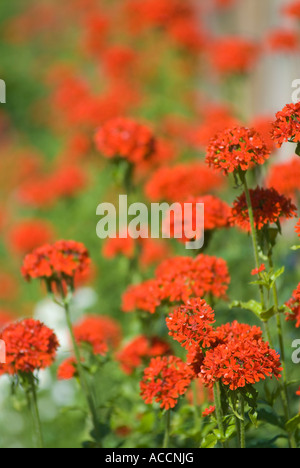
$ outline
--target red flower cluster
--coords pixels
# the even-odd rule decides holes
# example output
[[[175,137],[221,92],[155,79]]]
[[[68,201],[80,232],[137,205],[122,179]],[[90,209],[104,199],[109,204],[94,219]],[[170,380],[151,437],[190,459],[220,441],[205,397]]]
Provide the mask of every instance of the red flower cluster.
[[[289,161],[274,165],[271,167],[267,182],[268,187],[273,187],[279,192],[292,197],[295,198],[297,193],[299,192],[300,168],[300,161],[299,157],[294,157]]]
[[[276,119],[273,124],[272,133],[272,137],[278,147],[281,147],[284,142],[289,142],[300,143],[300,102],[295,104],[294,103],[288,104],[280,111],[276,115]]]
[[[141,390],[141,395],[146,404],[152,404],[154,401],[160,404],[160,408],[168,410],[175,407],[178,401],[179,397],[185,393],[191,382],[193,375],[188,366],[180,359],[171,355],[170,357],[158,357],[151,360],[149,367],[145,369],[144,377],[140,384]]]
[[[154,201],[164,201],[171,202],[184,201],[189,198],[209,194],[219,189],[224,186],[224,180],[222,176],[214,172],[201,163],[192,163],[190,164],[182,164],[172,167],[163,167],[157,170],[149,180],[146,186],[145,192],[149,200]]]
[[[269,158],[270,152],[259,134],[254,129],[250,129],[243,127],[236,127],[220,133],[210,141],[207,151],[206,161],[209,166],[217,170],[222,171],[226,174],[231,173],[239,169],[247,170],[256,164],[262,164]]]
[[[254,276],[255,276],[265,271],[266,269],[265,264],[263,264],[258,268],[256,268],[252,270],[251,275]]]
[[[127,312],[139,310],[155,313],[156,309],[165,302],[169,304],[186,302],[190,297],[203,297],[207,295],[211,295],[217,298],[226,298],[226,293],[230,280],[227,264],[224,260],[219,258],[201,254],[194,259],[190,257],[176,257],[165,261],[157,268],[156,272],[155,279],[130,287],[123,296],[123,300],[122,311]]]
[[[128,258],[133,258],[135,250],[135,243],[134,239],[128,234],[125,236],[118,236],[115,238],[108,238],[104,244],[102,253],[105,258],[110,259],[114,258],[119,255],[122,255]]]
[[[296,328],[300,328],[300,284],[299,284],[297,289],[293,292],[293,294],[291,298],[286,304],[290,311],[286,313],[286,321],[295,321],[296,323]]]
[[[197,298],[190,300],[184,305],[173,311],[166,320],[166,323],[169,330],[169,334],[184,347],[188,350],[197,346],[200,347],[208,347],[215,341],[214,332],[212,326],[215,322],[215,315],[213,309],[202,299]]]
[[[84,343],[91,345],[94,354],[105,355],[109,348],[115,348],[119,345],[121,338],[121,331],[117,322],[110,317],[102,316],[87,316],[80,322],[73,326],[74,335],[77,342],[82,345]]]
[[[116,357],[120,364],[124,372],[129,375],[133,373],[135,369],[139,368],[143,363],[151,358],[165,355],[170,354],[171,350],[169,344],[157,337],[149,337],[142,335],[137,337],[125,346],[122,350],[117,353]]]
[[[226,386],[233,390],[244,387],[248,384],[254,384],[266,378],[274,375],[277,379],[281,377],[280,373],[282,369],[279,356],[276,351],[270,348],[268,343],[262,342],[264,340],[251,336],[251,331],[248,336],[243,333],[235,335],[235,329],[233,332],[228,334],[224,344],[220,344],[214,348],[208,350],[204,358],[200,374],[202,379],[208,386],[212,386],[215,382],[220,381]]]
[[[255,225],[257,230],[261,230],[266,225],[276,223],[281,220],[296,217],[297,213],[297,209],[290,199],[280,194],[274,189],[266,189],[258,187],[254,190],[249,190],[253,208]],[[251,228],[245,192],[234,202],[230,219],[231,225],[236,225],[245,230],[250,232]]]
[[[8,325],[1,333],[0,338],[6,343],[6,364],[0,365],[0,373],[7,373],[13,375],[22,372],[29,373],[40,369],[44,369],[50,366],[54,361],[59,343],[53,331],[40,322],[32,319],[28,319]]]
[[[35,250],[25,257],[22,268],[22,274],[27,281],[38,278],[45,280],[51,288],[52,283],[62,283],[66,282],[72,285],[77,275],[84,275],[88,273],[91,263],[87,249],[83,244],[73,241],[60,240],[51,245],[45,245]]]
[[[197,228],[197,211],[198,209],[197,204],[202,203],[204,204],[204,231],[210,231],[216,229],[229,227],[229,218],[231,211],[230,206],[217,197],[209,195],[189,200],[185,202],[180,203],[181,209],[180,211],[172,211],[166,215],[163,225],[163,231],[169,233],[180,242],[184,242],[194,240],[187,236],[186,233],[191,233]],[[187,212],[187,207],[186,203],[191,203],[191,210]]]
[[[96,132],[95,140],[97,148],[105,158],[125,158],[131,163],[136,165],[150,158],[155,153],[156,147],[156,141],[153,134],[149,128],[134,121],[129,119],[117,118],[106,123]]]
[[[13,227],[10,231],[9,236],[9,242],[12,250],[18,254],[26,254],[39,246],[50,242],[53,236],[53,230],[51,225],[47,222],[41,220],[35,219],[37,220],[28,220],[21,222]]]
[[[251,71],[257,59],[259,50],[257,45],[251,41],[238,37],[225,37],[217,40],[212,46],[210,50],[210,59],[213,67],[220,75],[240,74],[247,73]]]
[[[271,32],[267,38],[267,46],[272,50],[278,52],[294,52],[298,50],[299,46],[299,41],[297,33],[295,31],[289,30],[278,29]]]
[[[298,0],[296,0],[284,7],[283,12],[288,16],[298,19],[300,19],[300,1]]]
[[[271,136],[272,125],[273,121],[273,116],[259,115],[257,115],[250,123],[248,126],[250,128],[254,128],[257,132],[262,138],[268,150],[268,151],[272,152],[275,148],[275,145],[273,140]]]
[[[211,406],[208,408],[204,411],[203,410],[202,417],[207,417],[211,415],[215,412],[216,408],[215,406]]]

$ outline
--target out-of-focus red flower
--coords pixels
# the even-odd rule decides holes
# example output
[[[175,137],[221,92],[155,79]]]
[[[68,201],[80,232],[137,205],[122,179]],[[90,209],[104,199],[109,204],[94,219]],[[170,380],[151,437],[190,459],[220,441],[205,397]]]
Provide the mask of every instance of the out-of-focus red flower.
[[[280,111],[276,115],[276,119],[273,124],[272,133],[272,137],[278,147],[281,147],[284,142],[289,142],[300,143],[300,102],[299,102],[295,104],[294,103],[288,104]]]
[[[290,219],[297,216],[297,207],[293,204],[291,199],[287,198],[283,195],[280,195],[274,188],[267,189],[258,187],[254,190],[250,190],[250,195],[254,213],[254,220],[256,229],[261,230],[266,225],[276,223],[285,219]],[[247,202],[245,192],[234,202],[230,219],[231,224],[238,226],[242,229],[250,232],[251,228]]]
[[[104,257],[108,259],[114,258],[119,255],[124,256],[128,258],[133,258],[135,250],[135,242],[133,238],[127,233],[126,237],[118,236],[115,238],[110,238],[105,241],[102,252]]]
[[[179,204],[182,209],[169,212],[167,214],[163,224],[163,231],[169,233],[180,242],[185,242],[197,239],[197,235],[192,238],[187,236],[187,233],[193,233],[197,227],[197,220],[198,204],[204,204],[204,231],[210,231],[217,229],[229,227],[229,219],[231,212],[229,205],[217,197],[209,195],[197,198],[193,198]],[[191,204],[191,210],[187,211],[187,203]],[[201,235],[202,231],[197,234]]]
[[[299,157],[293,157],[292,159],[286,162],[279,163],[271,166],[269,174],[267,178],[267,187],[274,187],[277,191],[295,199],[298,192],[299,192],[300,168],[300,161]]]
[[[151,313],[155,313],[156,309],[161,305],[162,297],[161,289],[158,281],[154,279],[155,280],[149,280],[137,285],[130,286],[125,292],[122,297],[122,309],[124,313],[132,312],[136,310],[144,311]]]
[[[266,269],[265,265],[263,264],[258,268],[256,268],[252,270],[251,275],[254,276],[259,274],[265,271]]]
[[[215,382],[220,381],[232,390],[243,388],[248,384],[254,384],[269,377],[275,376],[277,379],[281,377],[280,373],[282,369],[279,356],[276,351],[270,348],[268,343],[265,343],[261,338],[261,334],[257,332],[257,327],[254,327],[253,334],[250,326],[242,326],[240,331],[240,325],[236,321],[231,328],[230,324],[220,327],[220,339],[222,336],[222,341],[216,346],[206,352],[201,368],[200,374],[201,378],[208,386],[212,386]]]
[[[283,8],[283,13],[288,16],[298,19],[300,19],[300,1],[298,0],[296,0],[287,5]]]
[[[212,326],[215,322],[215,315],[213,310],[203,299],[195,298],[196,299],[191,299],[184,305],[175,310],[167,317],[166,322],[169,331],[169,335],[173,337],[177,341],[185,348],[188,349],[191,347],[198,346],[203,348],[210,347],[211,343],[215,343],[214,331]]]
[[[228,107],[223,105],[215,106],[217,105],[210,105],[205,109],[203,121],[195,130],[191,132],[191,140],[194,145],[198,148],[202,149],[206,149],[211,139],[220,132],[230,128],[234,127],[239,124],[238,120],[232,115],[232,113]]]
[[[276,52],[296,52],[299,48],[299,39],[296,31],[290,30],[279,29],[271,32],[266,39],[267,47]]]
[[[171,350],[169,344],[157,337],[151,337],[151,338],[141,335],[134,339],[125,346],[122,350],[117,353],[116,357],[120,364],[124,372],[129,375],[133,373],[133,371],[139,367],[144,363],[151,358],[165,355],[170,354]]]
[[[151,130],[147,127],[138,123],[133,120],[129,119],[118,118],[110,121],[103,125],[97,132],[95,137],[96,147],[103,156],[110,159],[113,158],[124,158],[133,164],[137,164],[151,157],[155,152],[155,138]]]
[[[169,35],[175,43],[177,45],[189,51],[198,53],[203,50],[206,43],[206,37],[199,25],[194,19],[186,19],[182,18],[172,22],[167,30]]]
[[[296,322],[295,326],[297,327],[295,328],[300,328],[300,284],[299,284],[297,289],[293,292],[291,299],[286,303],[287,307],[291,310],[286,313],[286,321],[294,321]]]
[[[203,411],[202,416],[203,417],[208,417],[214,413],[216,409],[216,407],[214,406],[210,406],[210,407]]]
[[[84,172],[80,167],[72,165],[73,166],[64,166],[56,170],[51,176],[52,190],[54,190],[58,199],[61,198],[67,198],[75,196],[79,192],[85,188],[87,184],[87,180],[86,176]]]
[[[53,331],[40,322],[32,319],[26,319],[19,322],[10,324],[1,332],[0,337],[6,344],[6,364],[0,365],[0,372],[13,375],[22,372],[29,373],[40,369],[44,369],[48,367],[53,363],[56,356],[56,351],[59,345],[57,338]]]
[[[266,146],[261,136],[253,129],[242,127],[236,127],[219,133],[216,137],[211,140],[207,149],[206,161],[209,166],[219,171],[222,171],[226,174],[231,173],[239,169],[247,170],[257,164],[262,164],[270,157],[270,152]]]
[[[261,135],[264,142],[268,150],[268,151],[272,152],[275,148],[275,146],[274,142],[271,137],[271,132],[272,128],[273,118],[272,116],[268,116],[258,115],[250,122],[249,127],[249,128],[253,128]]]
[[[12,250],[18,254],[25,255],[39,246],[47,243],[51,241],[53,237],[53,228],[49,223],[42,220],[36,219],[30,220],[25,220],[17,224],[10,230],[9,235],[9,243]]]
[[[172,167],[164,167],[157,170],[149,180],[145,187],[146,196],[152,201],[161,201],[176,202],[184,201],[193,196],[199,196],[214,192],[224,186],[224,178],[207,167],[202,163],[191,163],[189,164],[182,164]]]
[[[51,245],[47,244],[35,250],[25,257],[21,271],[24,277],[27,281],[38,278],[45,280],[50,288],[58,283],[63,284],[66,282],[72,285],[77,274],[84,274],[89,270],[91,262],[88,251],[83,244],[73,241],[60,240]]]
[[[74,358],[70,357],[61,363],[58,369],[57,374],[57,378],[60,380],[69,380],[73,378],[76,374],[77,373],[76,366],[76,361]]]
[[[85,19],[83,27],[84,35],[82,39],[83,49],[89,54],[99,57],[101,53],[107,42],[107,38],[110,30],[110,21],[108,17],[102,13],[98,11],[92,14],[88,15]]]
[[[141,388],[141,394],[146,404],[152,404],[154,401],[160,404],[160,408],[168,410],[175,407],[178,401],[179,397],[185,393],[191,382],[193,375],[187,365],[177,357],[171,356],[169,357],[159,357],[152,359],[149,367],[145,369],[144,377],[140,384]]]
[[[94,354],[105,355],[109,348],[115,349],[121,341],[121,331],[117,322],[111,318],[106,316],[88,316],[73,326],[74,333],[76,341],[80,344],[87,343],[91,345]]]
[[[235,37],[225,37],[217,39],[209,50],[211,63],[213,67],[218,73],[222,75],[241,74],[250,72],[257,61],[259,50],[257,44],[249,40],[237,36]]]
[[[121,45],[115,45],[104,51],[102,55],[101,59],[104,69],[108,76],[113,78],[118,77],[121,75],[123,76],[133,71],[135,67],[137,58],[136,52],[131,48],[127,46]]]
[[[139,260],[142,267],[147,268],[151,266],[159,263],[171,255],[171,251],[168,244],[164,240],[147,238],[148,239],[143,239],[141,247],[142,247],[140,256]]]

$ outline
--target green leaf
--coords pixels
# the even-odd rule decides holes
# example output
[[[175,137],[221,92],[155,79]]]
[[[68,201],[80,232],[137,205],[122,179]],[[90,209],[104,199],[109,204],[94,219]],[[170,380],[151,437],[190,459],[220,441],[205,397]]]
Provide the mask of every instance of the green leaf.
[[[252,312],[258,317],[260,318],[260,316],[262,312],[262,308],[261,304],[254,300],[252,300],[248,302],[234,301],[230,306],[230,308],[240,308],[244,310],[248,310]]]
[[[285,426],[288,433],[292,433],[296,431],[296,430],[300,424],[300,414],[297,414],[297,415],[288,421]]]
[[[260,315],[260,319],[265,322],[266,322],[271,319],[275,314],[276,316],[276,309],[273,305],[271,308],[266,311],[262,311]]]
[[[295,245],[291,247],[291,250],[295,251],[300,249],[300,245]]]
[[[217,444],[218,440],[215,434],[208,434],[204,439],[201,445],[201,448],[214,448]]]
[[[278,427],[282,429],[284,428],[284,423],[282,419],[270,408],[271,409],[267,409],[261,408],[263,409],[258,410],[258,420],[266,422],[271,425]]]
[[[285,271],[285,267],[284,266],[271,275],[271,281],[272,279],[271,286],[272,288],[278,278],[283,275]]]

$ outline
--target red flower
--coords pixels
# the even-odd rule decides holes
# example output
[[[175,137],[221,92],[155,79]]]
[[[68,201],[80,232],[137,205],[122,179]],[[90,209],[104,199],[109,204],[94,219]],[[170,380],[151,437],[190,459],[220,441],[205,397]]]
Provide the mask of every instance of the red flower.
[[[250,190],[250,195],[254,213],[255,228],[260,231],[265,225],[276,223],[282,219],[289,219],[295,217],[297,212],[297,209],[290,199],[286,198],[284,195],[280,195],[274,188],[266,189],[258,187],[254,190]],[[234,203],[230,220],[232,225],[236,225],[247,231],[251,230],[247,203],[245,193],[243,193]]]
[[[189,198],[208,194],[221,188],[224,184],[224,180],[222,176],[213,172],[203,164],[198,163],[182,164],[172,167],[164,167],[157,170],[149,180],[145,189],[146,196],[152,201],[162,201],[173,202],[184,201]]]
[[[266,184],[270,187],[274,187],[277,191],[293,198],[295,198],[299,191],[300,169],[300,161],[299,157],[295,157],[288,161],[274,165],[271,167],[269,176]]]
[[[226,174],[231,173],[239,169],[247,170],[256,164],[262,164],[269,158],[270,152],[267,148],[261,137],[254,129],[250,129],[243,127],[236,127],[220,133],[210,141],[207,151],[206,161],[209,166],[217,170],[222,171]]]
[[[170,37],[174,40],[175,44],[186,49],[191,52],[198,52],[203,50],[206,41],[205,36],[194,19],[186,19],[182,18],[172,22],[168,30]]]
[[[217,335],[219,331],[220,343],[209,351],[207,351],[202,364],[200,375],[203,380],[208,386],[212,386],[215,382],[220,381],[232,390],[245,387],[248,384],[254,384],[266,378],[274,375],[277,379],[281,377],[280,372],[282,370],[279,355],[264,342],[261,338],[262,332],[255,326],[253,330],[247,325],[241,328],[235,321],[232,327],[228,324],[220,330],[216,329]]]
[[[14,226],[10,231],[9,236],[9,240],[12,250],[19,254],[26,254],[41,245],[49,242],[53,236],[53,231],[52,227],[46,222],[41,220],[35,219],[37,220],[26,220]]]
[[[266,269],[265,265],[263,263],[259,268],[253,269],[251,273],[252,276],[258,275],[260,273],[264,272]]]
[[[298,36],[296,32],[291,30],[278,29],[271,32],[267,38],[267,44],[271,50],[278,52],[293,52],[297,51],[299,47],[299,43]]]
[[[110,238],[105,241],[103,248],[103,256],[109,259],[114,258],[118,255],[123,255],[128,258],[133,258],[135,250],[135,241],[130,236],[128,232],[125,238],[119,236],[115,238]]]
[[[297,327],[295,328],[300,328],[300,284],[299,284],[297,289],[293,292],[293,294],[291,298],[286,304],[290,311],[286,313],[286,321],[294,321],[296,322],[295,326]]]
[[[249,128],[254,128],[261,136],[268,150],[268,151],[272,152],[275,148],[275,145],[273,140],[271,137],[271,133],[273,120],[273,116],[270,116],[258,115],[249,123]]]
[[[119,326],[114,319],[104,316],[87,316],[81,321],[73,326],[73,329],[76,341],[80,344],[87,343],[91,345],[94,354],[104,355],[107,353],[108,347],[115,348],[119,345],[121,338],[121,331]]]
[[[236,37],[226,37],[216,40],[210,49],[210,59],[213,66],[216,71],[223,75],[247,73],[251,71],[257,59],[259,50],[257,45],[251,41],[240,37]]]
[[[154,401],[160,404],[160,408],[168,410],[175,407],[178,401],[179,397],[185,393],[192,380],[193,376],[187,365],[177,357],[171,356],[169,357],[158,357],[151,360],[150,365],[144,372],[144,377],[140,384],[141,388],[141,395],[146,404],[152,404]]]
[[[187,349],[196,345],[203,348],[208,347],[215,341],[212,325],[215,321],[215,314],[211,307],[203,300],[198,298],[189,300],[186,304],[175,310],[170,314],[166,320],[166,323],[169,330],[169,334],[184,347]]]
[[[136,310],[146,311],[150,313],[155,313],[157,308],[164,303],[170,304],[185,303],[192,297],[203,297],[210,294],[214,297],[219,298],[226,298],[226,293],[230,279],[228,268],[226,262],[222,259],[205,255],[199,255],[194,259],[190,257],[176,257],[165,261],[160,265],[156,271],[155,279],[149,280],[138,285],[132,286],[126,291],[123,297],[122,311],[129,312]]]
[[[229,227],[229,218],[231,211],[229,205],[213,195],[207,195],[202,197],[190,199],[185,202],[180,203],[181,208],[180,212],[175,210],[167,214],[163,224],[163,231],[170,234],[180,242],[185,242],[196,239],[186,236],[186,233],[194,231],[196,229],[197,209],[197,204],[204,203],[204,231],[210,231],[216,229]],[[189,212],[187,210],[186,203],[190,203],[192,206],[191,212],[192,216],[188,216]]]
[[[300,396],[300,386],[298,390],[296,393],[297,396]]]
[[[53,331],[40,322],[32,319],[27,319],[9,325],[1,332],[0,337],[6,344],[6,363],[0,366],[1,373],[7,373],[12,375],[21,372],[29,373],[40,369],[44,369],[50,366],[54,361],[59,343]]]
[[[90,263],[89,253],[83,244],[73,241],[60,240],[52,245],[45,245],[35,250],[26,256],[22,268],[22,274],[27,281],[38,278],[41,279],[46,280],[51,287],[53,283],[61,283],[65,281],[71,285],[77,274],[84,275],[89,271]]]
[[[202,414],[202,417],[207,417],[211,415],[215,412],[216,408],[215,406],[211,406],[205,410]]]
[[[138,164],[150,158],[155,152],[155,140],[154,136],[149,128],[134,121],[129,119],[117,118],[106,123],[97,131],[95,139],[97,148],[104,157],[109,158],[124,158],[133,164]]]
[[[70,357],[61,363],[58,369],[57,374],[57,378],[60,380],[69,380],[73,378],[76,375],[77,371],[76,366],[76,362],[75,358]]]
[[[285,14],[288,16],[293,17],[297,19],[300,19],[300,1],[298,0],[296,0],[284,7],[283,12]]]
[[[170,354],[170,346],[166,342],[161,339],[157,337],[151,337],[151,338],[141,335],[134,339],[129,343],[119,352],[117,354],[116,358],[120,363],[123,371],[128,375],[132,374],[135,369],[139,367],[147,360],[154,357]]]
[[[278,147],[281,147],[284,142],[289,142],[300,143],[300,102],[295,104],[294,103],[288,104],[281,111],[276,114],[276,120],[273,124],[272,133],[272,137]]]

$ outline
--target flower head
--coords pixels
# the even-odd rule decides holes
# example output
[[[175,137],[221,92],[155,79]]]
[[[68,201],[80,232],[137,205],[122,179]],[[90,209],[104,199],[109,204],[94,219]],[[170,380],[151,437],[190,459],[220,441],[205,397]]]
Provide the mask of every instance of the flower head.
[[[250,129],[243,127],[235,127],[219,133],[210,142],[207,150],[206,161],[209,166],[219,171],[222,171],[226,174],[231,173],[239,169],[245,171],[257,164],[262,164],[269,158],[270,152],[259,134],[254,129]]]
[[[295,232],[299,235],[297,236],[300,237],[300,218],[295,228]]]
[[[35,219],[37,220],[28,220],[21,222],[13,227],[10,231],[9,236],[9,242],[13,251],[19,254],[26,254],[43,244],[47,243],[52,240],[53,235],[53,231],[51,226],[47,223],[41,220]]]
[[[175,407],[178,401],[179,397],[185,393],[192,380],[193,376],[188,366],[180,359],[171,355],[170,357],[158,357],[151,360],[149,367],[145,369],[144,377],[140,384],[142,397],[146,404],[150,404],[154,401],[160,404],[160,408],[168,410]]]
[[[219,39],[213,44],[210,50],[210,57],[213,67],[219,74],[224,75],[241,74],[250,72],[257,59],[259,50],[256,44],[246,39],[239,37],[230,37],[232,36]]]
[[[276,119],[273,124],[272,133],[272,137],[278,147],[281,147],[284,142],[288,142],[300,143],[300,102],[296,103],[287,104],[281,111],[276,114]]]
[[[295,217],[297,212],[296,206],[292,203],[291,199],[287,198],[283,195],[280,195],[274,188],[266,189],[258,187],[254,190],[250,190],[250,195],[254,213],[255,228],[260,231],[265,225],[276,223],[283,219],[289,219]],[[251,230],[248,208],[245,192],[234,202],[230,219],[232,225],[236,225],[247,231]]]
[[[300,161],[299,157],[293,157],[291,160],[277,164],[271,166],[269,175],[267,181],[268,187],[273,187],[280,193],[284,194],[290,197],[295,198],[300,189],[299,185],[300,175]]]
[[[26,319],[18,322],[10,324],[1,331],[0,338],[6,343],[6,364],[0,365],[0,372],[14,375],[20,372],[29,373],[40,369],[44,369],[50,366],[54,361],[56,355],[56,351],[59,345],[57,338],[53,331],[42,323],[32,319]]]
[[[202,416],[203,417],[207,417],[211,415],[215,412],[216,408],[215,406],[210,406],[210,407],[203,411]]]
[[[296,322],[295,326],[297,327],[295,328],[300,328],[300,284],[299,284],[297,289],[293,292],[291,299],[286,303],[286,305],[289,309],[289,310],[286,314],[286,321],[294,321]]]
[[[77,342],[81,345],[85,343],[91,345],[94,354],[105,355],[109,347],[115,348],[119,345],[121,338],[121,331],[117,322],[110,317],[102,316],[87,316],[82,320],[73,326],[74,335]]]
[[[150,158],[155,152],[156,146],[156,141],[154,136],[150,129],[144,125],[138,123],[133,120],[121,118],[117,118],[109,121],[106,123],[97,131],[95,139],[97,148],[103,156],[110,159],[113,158],[126,158],[130,163],[135,164],[141,163]]]
[[[52,283],[56,284],[66,282],[72,285],[77,274],[84,275],[89,271],[90,264],[90,260],[88,252],[86,248],[83,244],[73,241],[60,240],[51,245],[47,244],[38,248],[25,257],[22,268],[22,274],[27,281],[38,278],[46,281],[49,286],[52,287]]]

